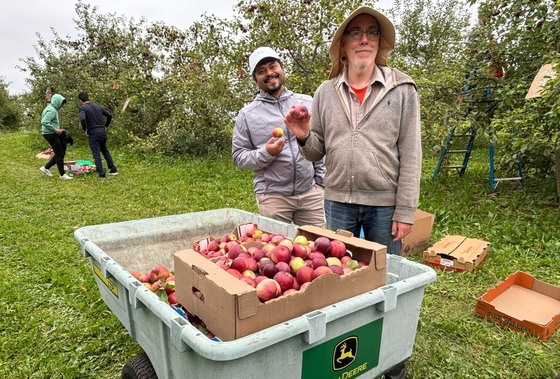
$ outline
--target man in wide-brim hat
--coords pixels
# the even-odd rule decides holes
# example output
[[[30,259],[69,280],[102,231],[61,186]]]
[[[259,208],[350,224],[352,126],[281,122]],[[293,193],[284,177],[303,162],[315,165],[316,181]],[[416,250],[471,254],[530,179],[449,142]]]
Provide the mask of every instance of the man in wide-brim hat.
[[[358,235],[363,231],[365,238],[387,246],[387,253],[400,254],[403,238],[410,233],[418,203],[422,156],[420,128],[420,105],[415,83],[408,75],[387,66],[387,60],[395,45],[395,29],[389,19],[371,7],[363,6],[351,13],[336,31],[329,50],[332,66],[329,79],[321,84],[315,93],[310,116],[300,120],[291,111],[285,118],[286,124],[297,137],[300,150],[307,159],[314,161],[326,158],[325,197],[325,214],[328,228],[332,230],[344,229]],[[403,378],[407,372],[403,363],[385,374],[386,378]]]

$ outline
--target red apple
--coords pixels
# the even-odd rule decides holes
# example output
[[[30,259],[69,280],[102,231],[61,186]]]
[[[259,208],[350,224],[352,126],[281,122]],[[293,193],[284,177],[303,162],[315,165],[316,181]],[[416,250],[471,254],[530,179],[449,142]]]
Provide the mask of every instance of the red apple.
[[[307,259],[312,260],[316,258],[321,258],[325,259],[327,257],[324,254],[318,251],[312,251],[314,252],[310,252],[307,258]]]
[[[291,252],[287,246],[283,245],[278,245],[272,249],[270,253],[270,259],[274,262],[276,263],[281,262],[289,262],[289,261],[291,257]]]
[[[247,265],[247,269],[256,272],[258,269],[258,265],[256,259],[253,257],[247,257],[249,258],[245,258]]]
[[[290,272],[291,270],[291,269],[288,263],[284,262],[281,261],[276,264],[276,267],[277,271]]]
[[[162,279],[164,280],[171,275],[170,271],[164,266],[160,265],[155,267],[150,271],[156,274],[157,279]]]
[[[257,225],[255,224],[245,225],[245,233],[247,237],[253,237],[254,232],[257,230]]]
[[[175,292],[175,281],[173,280],[169,280],[165,282],[163,287],[165,291],[168,295],[171,293]]]
[[[290,110],[290,112],[291,116],[297,119],[306,119],[308,116],[308,111],[305,105],[301,104],[296,104],[298,105],[293,105]]]
[[[280,271],[275,274],[273,278],[280,286],[282,292],[283,292],[293,287],[293,285],[294,277],[289,273],[284,271]]]
[[[243,277],[241,273],[238,271],[234,269],[230,269],[232,268],[226,270],[226,271],[237,278],[240,279]]]
[[[288,247],[288,248],[290,251],[290,253],[293,249],[293,244],[291,240],[286,238],[278,243],[278,245],[282,245]]]
[[[254,279],[255,285],[255,286],[260,282],[265,279],[267,279],[269,278],[263,275],[259,275]]]
[[[331,243],[330,256],[335,257],[340,259],[341,258],[346,255],[346,246],[343,241],[337,240],[332,240]]]
[[[270,242],[271,237],[269,233],[267,233],[263,232],[258,238],[261,242],[266,243]]]
[[[331,242],[329,238],[323,236],[319,236],[321,237],[316,238],[314,242],[315,249],[319,252],[323,253],[325,256],[330,254],[331,246]]]
[[[304,266],[300,268],[299,269],[296,274],[296,278],[300,285],[304,283],[309,282],[313,279],[312,277],[314,269],[312,267],[308,266]]]
[[[254,288],[256,287],[255,281],[254,279],[250,277],[245,276],[240,279],[240,280],[250,285]]]
[[[304,259],[307,258],[308,254],[310,253],[310,249],[308,245],[306,245],[299,243],[294,243],[293,246],[292,250],[292,254],[293,256],[300,257]]]
[[[289,289],[283,292],[281,296],[287,296],[291,294],[297,293],[299,291],[296,289],[292,288],[290,289]],[[297,282],[296,280],[295,282]]]
[[[139,280],[141,279],[139,278],[143,276],[142,272],[141,272],[137,270],[134,270],[130,271],[130,274],[135,278]]]
[[[344,271],[341,266],[337,265],[332,265],[328,266],[331,270],[334,273],[341,276],[342,275],[344,275]]]
[[[219,245],[217,241],[213,240],[211,240],[208,245],[207,250],[210,251],[218,251],[219,249]]]
[[[270,242],[266,244],[260,249],[266,254],[269,253],[276,245],[274,243],[270,243]]]
[[[271,261],[265,261],[265,263],[259,267],[259,273],[269,278],[272,278],[276,273],[277,272],[275,263]]]
[[[257,295],[260,301],[264,302],[268,301],[277,297],[281,294],[281,289],[279,283],[274,280],[270,278],[268,278],[259,282],[256,286]]]
[[[174,292],[169,294],[168,295],[168,301],[171,305],[178,304],[178,302],[176,298],[176,293]]]
[[[312,260],[311,267],[315,269],[315,268],[323,266],[328,266],[327,260],[326,259],[321,257],[317,257]]]
[[[234,258],[230,266],[231,268],[236,270],[240,272],[246,271],[248,267],[247,263],[246,258],[239,256],[235,258]]]
[[[346,256],[343,256],[340,260],[343,266],[346,265],[347,262],[353,260],[353,257],[349,255],[344,255]]]
[[[247,278],[255,279],[257,275],[256,274],[254,271],[248,270],[243,270],[245,271],[241,272],[242,277],[249,277]]]
[[[312,280],[314,280],[319,277],[327,274],[331,274],[332,272],[332,270],[327,266],[319,266],[313,270],[312,276]]]
[[[284,235],[280,234],[276,234],[272,236],[270,242],[276,245],[286,238]]]
[[[260,249],[256,249],[258,250],[254,250],[252,254],[252,257],[258,262],[265,256],[265,252]]]
[[[231,245],[229,245],[227,250],[227,254],[229,258],[234,259],[240,255],[238,254],[245,252],[245,250],[237,243],[231,243],[230,241]]]

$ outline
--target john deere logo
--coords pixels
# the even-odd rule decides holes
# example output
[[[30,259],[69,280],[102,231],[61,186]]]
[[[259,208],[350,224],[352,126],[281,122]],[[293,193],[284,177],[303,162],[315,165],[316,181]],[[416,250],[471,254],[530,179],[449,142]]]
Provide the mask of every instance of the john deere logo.
[[[333,370],[337,371],[345,368],[351,364],[356,359],[358,346],[358,338],[354,335],[343,340],[336,345],[333,352]]]

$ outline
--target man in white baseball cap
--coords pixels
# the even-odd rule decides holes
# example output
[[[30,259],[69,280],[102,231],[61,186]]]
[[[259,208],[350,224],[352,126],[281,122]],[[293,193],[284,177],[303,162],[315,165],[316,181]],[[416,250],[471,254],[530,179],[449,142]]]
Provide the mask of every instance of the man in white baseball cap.
[[[311,162],[304,158],[297,147],[296,136],[286,128],[283,119],[292,105],[304,105],[310,109],[312,101],[311,96],[292,92],[285,87],[285,74],[282,60],[278,53],[269,47],[259,47],[249,56],[249,68],[251,76],[260,89],[250,104],[241,109],[237,117],[232,140],[232,152],[233,162],[237,167],[254,171],[253,188],[256,195],[259,212],[264,216],[299,225],[315,225],[324,228],[323,187],[323,179],[325,172],[323,161]],[[282,130],[282,135],[278,135],[278,129]]]
[[[339,27],[332,40],[329,51],[332,67],[328,80],[322,83],[315,93],[310,117],[302,120],[289,113],[284,122],[297,137],[301,152],[309,160],[316,161],[326,157],[325,200],[325,211],[327,226],[330,230],[345,230],[360,236],[362,229],[366,239],[386,246],[389,254],[399,255],[404,237],[410,233],[419,197],[422,156],[420,126],[420,102],[414,81],[406,74],[387,66],[387,60],[395,45],[395,30],[390,20],[382,14],[369,6],[362,6],[351,13]],[[406,374],[405,363],[399,363],[384,375],[386,379],[402,379]]]

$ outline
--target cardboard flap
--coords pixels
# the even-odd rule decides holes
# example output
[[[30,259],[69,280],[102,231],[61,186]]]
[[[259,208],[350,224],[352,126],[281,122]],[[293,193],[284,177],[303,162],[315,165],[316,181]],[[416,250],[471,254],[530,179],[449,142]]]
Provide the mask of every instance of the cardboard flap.
[[[193,265],[192,268],[195,273],[200,276],[204,276],[208,274],[205,270],[195,265]]]
[[[348,245],[352,245],[352,255],[354,259],[370,262],[368,264],[373,264],[376,269],[380,270],[386,267],[387,256],[386,246],[374,242],[359,238],[346,236],[330,230],[309,225],[299,227],[297,233],[303,235],[307,238],[313,240],[318,236],[324,236],[332,240],[338,239]]]
[[[237,297],[237,314],[240,319],[246,319],[251,317],[257,314],[258,308],[261,303],[256,293],[250,292],[240,293]],[[244,284],[249,285],[245,283]]]
[[[339,235],[346,237],[354,237],[353,233],[349,231],[341,229],[339,229],[335,232]]]
[[[463,262],[468,261],[474,261],[482,254],[487,250],[490,244],[484,241],[467,238],[452,252],[452,256],[459,257]]]

